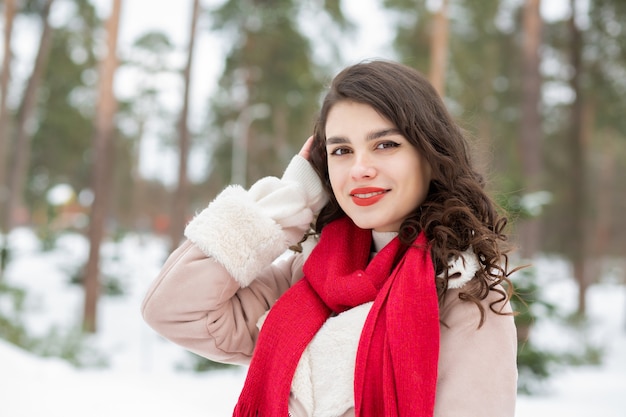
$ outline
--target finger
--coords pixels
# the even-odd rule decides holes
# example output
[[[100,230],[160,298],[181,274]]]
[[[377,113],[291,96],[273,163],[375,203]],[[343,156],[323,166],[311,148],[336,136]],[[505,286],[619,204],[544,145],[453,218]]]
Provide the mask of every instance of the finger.
[[[310,150],[313,142],[314,136],[310,136],[305,142],[301,149],[299,153],[299,155],[308,160],[310,155]]]

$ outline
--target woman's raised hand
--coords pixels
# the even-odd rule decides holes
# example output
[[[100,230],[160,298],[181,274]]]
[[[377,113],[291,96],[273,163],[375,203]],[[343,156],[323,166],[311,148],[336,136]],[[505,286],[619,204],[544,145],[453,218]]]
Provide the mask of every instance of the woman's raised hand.
[[[313,141],[314,136],[310,136],[305,142],[302,147],[298,154],[299,155],[308,160],[309,160],[310,155],[310,151]]]

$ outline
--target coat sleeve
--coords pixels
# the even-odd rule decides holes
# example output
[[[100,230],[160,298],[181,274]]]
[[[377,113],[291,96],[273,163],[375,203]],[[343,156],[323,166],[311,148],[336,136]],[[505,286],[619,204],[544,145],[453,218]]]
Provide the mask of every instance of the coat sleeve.
[[[196,353],[216,361],[246,364],[251,357],[258,333],[257,321],[292,284],[302,276],[303,256],[298,254],[277,258],[286,253],[287,248],[300,240],[316,214],[326,201],[319,179],[306,160],[296,155],[280,180],[274,177],[263,178],[247,191],[237,185],[228,187],[187,225],[185,232],[187,240],[171,254],[145,296],[142,306],[143,319],[161,335]]]
[[[317,214],[325,204],[327,200],[320,181],[310,164],[303,157],[295,156],[285,171],[281,179],[274,177],[267,177],[260,180],[247,191],[237,185],[231,185],[219,194],[214,201],[188,224],[185,230],[185,236],[196,245],[209,257],[216,259],[242,287],[249,285],[255,278],[261,267],[268,265],[286,250],[289,246],[299,242]]]
[[[515,326],[512,315],[499,315],[489,310],[489,303],[498,299],[498,295],[492,291],[483,304],[486,311],[486,320],[479,329],[480,314],[475,304],[459,300],[458,295],[459,290],[449,290],[440,315],[442,320],[440,346],[439,371],[435,409],[435,417],[514,417],[517,387],[517,339]],[[509,303],[496,305],[497,308],[501,307],[503,312],[511,312]]]
[[[157,332],[166,338],[197,354],[219,362],[241,364],[249,364],[258,334],[257,321],[292,284],[301,277],[302,256],[296,255],[266,266],[247,287],[242,288],[219,262],[207,256],[193,243],[186,241],[170,255],[158,276],[148,291],[142,305],[142,313],[145,321]]]

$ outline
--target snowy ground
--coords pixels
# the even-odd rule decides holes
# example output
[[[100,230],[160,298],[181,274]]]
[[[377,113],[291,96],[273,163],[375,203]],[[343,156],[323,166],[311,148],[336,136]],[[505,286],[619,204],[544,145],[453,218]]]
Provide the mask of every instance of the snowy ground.
[[[180,365],[189,361],[188,353],[159,337],[144,324],[139,314],[140,302],[151,279],[155,277],[164,256],[162,241],[132,237],[117,245],[106,245],[105,272],[121,278],[126,292],[124,297],[103,297],[99,311],[99,332],[92,344],[108,358],[110,366],[105,369],[76,369],[61,360],[36,357],[0,340],[0,417],[75,417],[87,415],[91,417],[159,416],[212,417],[229,416],[243,382],[244,370],[239,368],[200,374],[179,370]],[[572,417],[624,417],[626,413],[626,288],[617,284],[622,278],[591,287],[589,301],[592,329],[584,336],[605,348],[606,354],[602,365],[571,368],[560,371],[550,380],[540,396],[519,396],[517,417],[567,416]],[[82,316],[82,291],[76,286],[68,286],[68,272],[87,257],[87,245],[81,237],[65,236],[58,240],[56,251],[41,253],[37,239],[27,230],[21,228],[12,234],[13,259],[7,271],[7,282],[28,290],[28,327],[35,333],[43,334],[53,325],[68,327],[79,322]],[[556,260],[543,260],[537,264],[542,276],[550,279],[545,294],[568,310],[575,304],[575,291],[564,265]],[[536,329],[536,337],[543,345],[557,348],[580,339],[559,327],[547,324]]]

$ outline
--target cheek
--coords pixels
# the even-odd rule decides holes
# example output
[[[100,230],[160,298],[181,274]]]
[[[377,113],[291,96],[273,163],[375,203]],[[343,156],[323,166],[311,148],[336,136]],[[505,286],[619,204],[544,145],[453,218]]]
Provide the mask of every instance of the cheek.
[[[340,200],[344,194],[343,191],[343,187],[345,186],[346,176],[344,171],[336,164],[329,163],[328,168],[328,172],[331,188],[336,199]]]
[[[337,172],[337,169],[333,169],[334,168],[329,165],[328,170],[329,179],[331,187],[336,196],[337,195],[337,191],[340,187],[341,185],[340,176]]]
[[[426,184],[430,183],[432,179],[432,167],[428,161],[427,162],[425,158],[420,158],[420,161],[422,169],[422,175]]]

